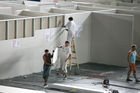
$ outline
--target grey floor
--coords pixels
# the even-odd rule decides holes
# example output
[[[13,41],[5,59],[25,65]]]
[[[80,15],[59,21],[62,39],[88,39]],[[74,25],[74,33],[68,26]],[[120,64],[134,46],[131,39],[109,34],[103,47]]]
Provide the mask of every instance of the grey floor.
[[[17,77],[9,79],[1,80],[0,81],[0,85],[10,86],[22,88],[29,89],[44,91],[47,93],[81,93],[81,91],[74,91],[70,89],[68,89],[57,87],[53,87],[53,83],[60,84],[74,86],[76,86],[86,88],[96,89],[104,91],[115,90],[119,90],[119,93],[140,93],[140,83],[135,83],[134,79],[133,82],[126,82],[126,77],[128,69],[129,68],[124,68],[115,66],[111,66],[96,64],[91,63],[87,63],[85,64],[80,65],[80,70],[78,71],[74,66],[71,73],[69,73],[69,75],[68,80],[63,80],[63,76],[58,76],[56,75],[56,71],[52,71],[49,80],[49,85],[48,89],[44,89],[43,86],[42,72],[38,73],[35,73],[30,75]],[[109,88],[104,88],[100,83],[106,78],[107,78],[110,80],[110,84]],[[140,66],[138,63],[137,66],[137,76],[140,80]],[[130,77],[133,79],[133,76]],[[110,92],[105,92],[108,93]]]

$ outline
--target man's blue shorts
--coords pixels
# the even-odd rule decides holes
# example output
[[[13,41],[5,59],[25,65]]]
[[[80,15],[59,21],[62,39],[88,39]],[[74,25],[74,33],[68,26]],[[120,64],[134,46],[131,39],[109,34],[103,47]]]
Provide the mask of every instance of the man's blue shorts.
[[[49,77],[51,66],[49,66],[45,64],[44,63],[43,70],[43,78],[45,79]]]

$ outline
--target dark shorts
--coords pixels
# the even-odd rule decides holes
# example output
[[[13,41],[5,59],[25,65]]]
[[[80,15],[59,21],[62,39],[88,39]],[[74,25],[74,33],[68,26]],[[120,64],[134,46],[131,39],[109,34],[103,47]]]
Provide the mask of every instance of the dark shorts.
[[[50,71],[51,66],[45,65],[44,63],[43,70],[43,78],[45,79],[49,77]]]

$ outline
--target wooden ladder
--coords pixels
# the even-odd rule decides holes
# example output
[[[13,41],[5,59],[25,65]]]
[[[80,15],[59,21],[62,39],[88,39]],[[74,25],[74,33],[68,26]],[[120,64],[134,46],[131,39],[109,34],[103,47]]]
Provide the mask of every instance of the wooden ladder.
[[[72,40],[72,46],[71,47],[72,54],[70,60],[69,60],[70,71],[72,70],[72,66],[73,66],[73,64],[76,65],[77,69],[79,70],[79,62],[78,62],[77,50],[76,49],[75,41],[74,40]],[[75,61],[74,60],[75,60]],[[74,61],[74,62],[73,61]]]

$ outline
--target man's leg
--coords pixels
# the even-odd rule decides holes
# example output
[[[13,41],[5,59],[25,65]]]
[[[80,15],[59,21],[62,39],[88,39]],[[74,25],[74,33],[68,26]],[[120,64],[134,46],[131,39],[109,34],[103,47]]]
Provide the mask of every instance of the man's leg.
[[[51,67],[50,66],[46,66],[45,72],[44,75],[45,73],[44,80],[44,88],[47,88],[48,87],[48,83],[47,85],[48,81],[48,78],[50,73],[50,69]]]
[[[136,70],[135,63],[132,64],[133,70],[133,75],[135,79],[136,82],[140,82],[140,80],[137,79],[136,74]]]
[[[66,80],[68,75],[67,72],[67,62],[65,62],[64,71],[64,79]]]
[[[130,63],[129,68],[129,70],[127,76],[127,81],[133,81],[130,79],[130,75],[132,70],[132,65]]]
[[[48,78],[45,78],[44,81],[44,86],[47,85],[48,81]]]

